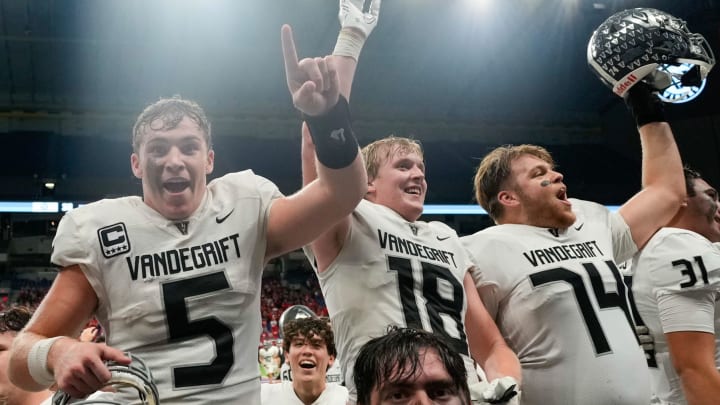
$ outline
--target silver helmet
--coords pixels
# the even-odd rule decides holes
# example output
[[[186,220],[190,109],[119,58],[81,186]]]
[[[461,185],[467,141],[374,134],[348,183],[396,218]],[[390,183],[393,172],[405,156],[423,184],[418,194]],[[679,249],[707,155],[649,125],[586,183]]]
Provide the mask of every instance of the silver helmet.
[[[706,77],[716,62],[708,43],[702,35],[693,33],[688,30],[684,21],[664,12],[649,8],[637,8],[619,12],[609,17],[592,33],[587,50],[587,60],[589,65],[599,78],[619,96],[624,96],[629,89],[641,79],[661,91],[673,86],[678,87],[696,88],[694,92],[677,92],[680,96],[664,101],[675,102],[687,101],[687,97],[693,96],[699,93]]]
[[[141,404],[146,405],[159,405],[159,395],[151,372],[144,361],[137,356],[130,353],[125,354],[132,359],[130,365],[123,365],[113,362],[108,362],[107,365],[111,375],[111,379],[107,382],[106,387],[122,388],[125,387],[131,388],[136,390]],[[72,405],[86,405],[91,404],[98,405],[102,404],[119,405],[126,405],[113,399],[91,398],[79,401],[72,401],[70,395],[59,389],[53,396],[52,401],[52,405],[63,405],[72,403]]]

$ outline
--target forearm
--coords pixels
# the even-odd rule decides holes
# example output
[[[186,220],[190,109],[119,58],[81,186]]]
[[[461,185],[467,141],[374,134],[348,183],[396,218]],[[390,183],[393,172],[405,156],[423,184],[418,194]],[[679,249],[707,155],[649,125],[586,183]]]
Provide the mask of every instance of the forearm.
[[[349,214],[357,205],[367,192],[367,174],[361,154],[358,151],[358,154],[350,165],[341,169],[332,169],[325,166],[321,162],[316,162],[316,170],[318,177],[315,185],[323,191],[319,193],[321,197],[318,203],[327,207],[323,211],[325,215],[332,216],[337,215],[339,219]]]
[[[682,385],[687,401],[688,405],[709,405],[716,404],[720,395],[720,374],[715,367],[711,367],[699,368],[691,367],[677,371],[681,379]]]
[[[302,127],[301,163],[302,173],[303,187],[305,187],[317,178],[316,159],[316,153],[307,125],[303,122]]]
[[[643,153],[642,182],[644,188],[657,187],[667,191],[668,196],[675,196],[675,200],[683,200],[685,192],[685,188],[681,158],[669,124],[665,122],[651,122],[639,128]]]
[[[340,90],[340,94],[344,96],[349,102],[353,82],[357,67],[358,61],[350,57],[334,55],[333,57],[339,80]]]
[[[506,376],[510,376],[516,379],[521,386],[521,382],[522,373],[519,361],[515,353],[503,342],[496,342],[491,349],[481,366],[485,372],[489,381]]]
[[[18,334],[13,341],[9,356],[8,367],[8,376],[11,382],[22,389],[28,391],[40,391],[48,388],[48,386],[40,384],[31,376],[28,364],[28,359],[34,345],[40,341],[49,337],[26,331]],[[58,341],[51,347],[50,352],[47,357],[47,370],[51,372],[52,368],[52,353]]]

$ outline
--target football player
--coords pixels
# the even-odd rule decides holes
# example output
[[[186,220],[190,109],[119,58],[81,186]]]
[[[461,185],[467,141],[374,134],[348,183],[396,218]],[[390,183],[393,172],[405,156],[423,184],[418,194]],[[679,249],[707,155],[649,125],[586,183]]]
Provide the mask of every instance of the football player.
[[[290,26],[282,26],[282,37],[287,83],[294,103],[310,125],[318,156],[319,180],[291,196],[284,197],[273,183],[249,170],[226,175],[206,184],[206,176],[212,172],[215,154],[212,148],[210,125],[202,108],[193,102],[177,98],[159,100],[145,109],[137,119],[133,133],[132,172],[142,181],[143,197],[128,197],[102,200],[71,211],[62,219],[54,241],[52,262],[61,268],[56,280],[26,329],[17,336],[11,353],[10,376],[14,383],[27,390],[42,390],[56,382],[62,390],[74,397],[82,397],[102,387],[111,377],[104,360],[125,364],[131,361],[122,351],[130,351],[142,357],[154,374],[163,404],[210,403],[260,403],[260,384],[256,345],[261,329],[259,306],[261,277],[265,262],[312,241],[323,231],[352,211],[366,191],[367,181],[357,143],[350,127],[347,103],[339,94],[337,71],[331,58],[308,58],[298,61]],[[107,346],[73,339],[93,314],[106,330]]]

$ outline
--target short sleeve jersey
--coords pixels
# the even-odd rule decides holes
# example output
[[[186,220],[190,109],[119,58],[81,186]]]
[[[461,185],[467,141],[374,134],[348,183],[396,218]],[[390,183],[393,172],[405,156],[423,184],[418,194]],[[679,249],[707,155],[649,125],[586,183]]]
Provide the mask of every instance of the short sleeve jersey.
[[[351,229],[340,253],[325,271],[318,274],[319,281],[333,326],[345,384],[349,390],[352,401],[356,400],[353,376],[354,363],[362,345],[372,338],[384,335],[389,325],[420,328],[444,337],[451,346],[464,357],[471,382],[477,382],[477,377],[469,352],[464,324],[467,302],[463,286],[463,279],[470,265],[457,235],[453,229],[439,222],[407,221],[390,208],[363,199],[351,216]],[[311,248],[306,247],[305,252],[311,263],[316,263]]]
[[[615,263],[627,261],[637,250],[627,225],[619,214],[610,212],[600,204],[571,199],[577,221],[568,229],[552,229],[515,224],[493,226],[462,239],[476,267],[471,271],[482,300],[511,348],[519,357],[523,375],[523,404],[532,405],[563,404],[606,405],[628,405],[647,404],[650,398],[649,379],[644,357],[633,330],[625,286]]]
[[[702,235],[688,230],[668,227],[657,232],[642,250],[633,259],[633,280],[632,285],[635,302],[642,321],[648,328],[654,340],[654,352],[650,360],[653,392],[663,404],[686,404],[680,379],[671,361],[665,333],[684,331],[705,332],[715,334],[716,343],[715,364],[720,370],[720,339],[717,334],[720,330],[720,250]]]
[[[282,195],[274,184],[248,170],[223,176],[210,182],[201,205],[186,222],[178,223],[164,218],[137,197],[100,200],[67,213],[60,223],[53,245],[52,262],[61,267],[79,265],[98,297],[97,318],[106,330],[108,345],[130,352],[144,359],[154,376],[163,404],[260,403],[260,386],[256,344],[261,332],[259,296],[266,244],[267,218],[272,201]]]
[[[295,392],[291,381],[282,381],[278,383],[262,384],[261,405],[304,405]],[[348,399],[348,392],[346,388],[338,384],[326,384],[326,388],[316,400],[310,405],[345,405]]]

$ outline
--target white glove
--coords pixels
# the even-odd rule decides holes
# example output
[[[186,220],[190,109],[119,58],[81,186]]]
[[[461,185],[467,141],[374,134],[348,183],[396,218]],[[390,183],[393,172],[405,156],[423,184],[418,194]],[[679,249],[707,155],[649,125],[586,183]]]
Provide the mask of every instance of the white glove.
[[[357,61],[365,41],[373,30],[377,24],[381,2],[381,0],[372,0],[368,12],[363,12],[363,8],[364,0],[339,0],[339,12],[338,16],[341,27],[333,53],[333,55],[351,57]]]
[[[364,34],[365,38],[369,36],[377,24],[381,2],[381,0],[372,0],[369,9],[367,13],[362,12],[364,0],[340,0],[339,7],[339,19],[342,29],[351,28],[355,29]]]
[[[507,376],[499,378],[492,380],[488,387],[483,391],[482,396],[483,401],[492,404],[515,404],[519,403],[518,398],[520,393],[517,381],[512,377]]]
[[[643,350],[646,351],[654,350],[654,339],[650,333],[648,328],[645,326],[636,326],[635,329],[638,339]]]

